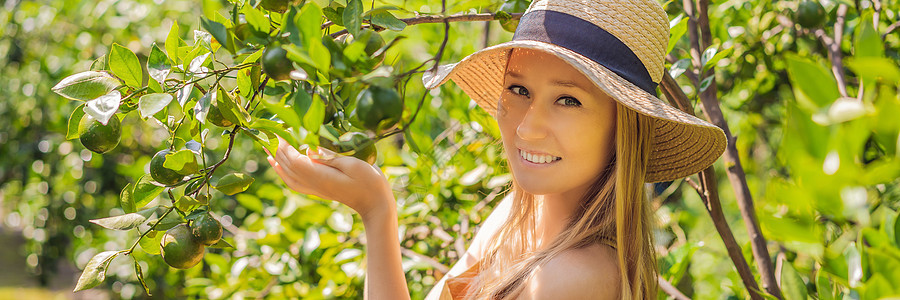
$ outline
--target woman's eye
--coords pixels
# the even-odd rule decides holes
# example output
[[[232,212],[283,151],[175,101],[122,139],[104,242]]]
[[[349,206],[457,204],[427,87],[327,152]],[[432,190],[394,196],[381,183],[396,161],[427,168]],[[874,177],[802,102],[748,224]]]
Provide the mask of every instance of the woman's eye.
[[[515,85],[511,86],[508,89],[515,94],[524,96],[528,96],[529,95],[528,90],[521,86]]]
[[[581,102],[574,98],[570,97],[563,97],[559,99],[558,98],[557,103],[558,103],[565,106],[581,106]]]

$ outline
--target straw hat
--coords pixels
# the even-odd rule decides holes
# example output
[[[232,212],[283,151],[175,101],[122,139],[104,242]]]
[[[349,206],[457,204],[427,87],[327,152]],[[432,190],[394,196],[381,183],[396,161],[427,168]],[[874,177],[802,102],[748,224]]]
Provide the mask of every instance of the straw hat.
[[[422,77],[426,88],[433,89],[451,79],[480,106],[493,116],[502,91],[507,62],[512,48],[524,48],[545,51],[562,59],[577,69],[613,99],[641,114],[652,117],[655,121],[655,134],[645,182],[669,181],[696,173],[712,164],[725,151],[726,137],[721,129],[705,121],[685,113],[665,103],[656,96],[656,88],[663,76],[666,51],[669,35],[667,15],[655,0],[535,0],[522,17],[512,41],[486,48],[466,57],[458,63],[441,66],[434,72],[427,73]]]

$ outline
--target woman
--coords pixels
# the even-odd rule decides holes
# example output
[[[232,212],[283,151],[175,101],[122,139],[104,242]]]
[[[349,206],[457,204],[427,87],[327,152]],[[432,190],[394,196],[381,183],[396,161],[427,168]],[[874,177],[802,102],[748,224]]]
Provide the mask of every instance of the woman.
[[[656,299],[657,271],[651,236],[652,222],[648,200],[642,189],[645,182],[667,181],[693,174],[711,165],[725,149],[725,135],[719,128],[670,107],[654,95],[664,71],[663,60],[668,39],[668,21],[665,13],[655,0],[614,1],[610,0],[535,0],[523,16],[512,41],[478,51],[456,64],[441,67],[436,74],[425,74],[426,88],[434,88],[451,79],[497,120],[514,181],[511,194],[490,214],[465,254],[429,294],[428,299]],[[343,203],[360,213],[366,230],[368,265],[365,295],[371,299],[394,299],[409,298],[400,262],[396,210],[393,195],[379,169],[351,157],[338,157],[326,152],[301,154],[283,142],[276,156],[268,160],[290,188]]]

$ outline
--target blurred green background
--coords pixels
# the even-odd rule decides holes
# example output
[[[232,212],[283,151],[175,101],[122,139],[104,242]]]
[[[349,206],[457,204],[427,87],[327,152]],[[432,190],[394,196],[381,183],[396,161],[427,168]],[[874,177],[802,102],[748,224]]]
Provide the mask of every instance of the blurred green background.
[[[841,96],[831,69],[829,51],[813,30],[794,24],[800,1],[712,1],[709,12],[714,53],[724,53],[714,66],[719,98],[739,152],[758,214],[786,299],[877,299],[900,296],[900,153],[900,101],[898,97],[900,34],[895,30],[900,14],[899,1],[820,1],[826,11],[815,21],[824,35],[833,37],[839,4],[848,6],[840,47],[849,98]],[[95,289],[71,293],[80,272],[96,253],[130,247],[139,232],[106,230],[88,220],[122,214],[118,192],[147,172],[150,156],[166,146],[167,130],[132,113],[123,118],[123,139],[116,149],[104,155],[92,153],[75,140],[65,140],[68,117],[78,104],[50,91],[64,77],[90,69],[92,61],[107,54],[113,42],[131,49],[144,65],[153,43],[163,44],[174,21],[180,25],[182,39],[192,40],[194,30],[201,30],[199,16],[227,15],[233,4],[227,1],[131,0],[71,1],[4,1],[0,17],[0,195],[0,299],[35,299],[44,298],[109,299],[146,297],[136,277],[130,257],[113,259],[105,281]],[[226,227],[226,239],[237,249],[209,250],[200,266],[184,271],[169,268],[158,255],[135,251],[154,298],[262,298],[361,299],[363,276],[362,225],[348,208],[290,192],[268,165],[261,147],[242,135],[222,169],[244,172],[257,179],[247,191],[230,197],[215,191],[212,211]],[[413,299],[422,298],[465,248],[481,222],[507,190],[509,179],[494,122],[457,87],[450,83],[430,93],[408,135],[380,141],[378,162],[393,185],[398,204],[405,269]],[[661,276],[693,299],[742,299],[748,297],[698,194],[680,179],[668,185],[657,185],[653,202],[660,225],[656,234]],[[388,52],[386,62],[403,71],[433,57],[443,38],[443,24],[423,24],[381,33],[388,41],[397,36],[407,36]],[[453,62],[485,46],[509,40],[512,35],[495,22],[453,22],[442,62]],[[719,190],[728,221],[751,266],[755,266],[740,214],[720,159]],[[664,2],[672,24],[673,46],[667,68],[691,56],[682,2]],[[397,6],[397,18],[441,12],[437,1],[378,1],[375,6]],[[447,13],[495,12],[503,1],[447,1]],[[687,75],[674,75],[700,113],[696,89]],[[222,158],[225,146],[217,131],[207,143],[212,158]],[[420,99],[425,92],[417,74],[406,89],[406,99]],[[321,8],[330,2],[315,0]]]

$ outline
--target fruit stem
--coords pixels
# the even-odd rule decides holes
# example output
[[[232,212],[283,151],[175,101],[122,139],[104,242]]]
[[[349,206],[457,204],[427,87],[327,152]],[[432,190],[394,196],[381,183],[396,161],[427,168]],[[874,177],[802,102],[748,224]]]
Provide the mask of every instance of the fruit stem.
[[[128,100],[133,97],[139,93],[146,91],[148,88],[149,87],[145,86],[133,92],[125,97],[121,99],[121,101],[125,101]]]
[[[149,232],[154,230],[157,226],[171,211],[175,210],[174,204],[173,206],[168,209],[147,231],[143,232],[140,236],[133,244],[129,249],[122,252],[125,255],[130,255],[134,250],[139,243],[139,241],[145,237]]]

